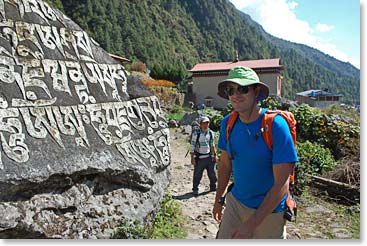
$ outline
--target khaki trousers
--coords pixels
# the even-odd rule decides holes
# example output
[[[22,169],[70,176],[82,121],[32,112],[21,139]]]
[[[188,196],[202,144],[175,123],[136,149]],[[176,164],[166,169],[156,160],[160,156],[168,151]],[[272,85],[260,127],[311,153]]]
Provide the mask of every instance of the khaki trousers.
[[[247,220],[251,215],[255,213],[256,209],[249,208],[237,200],[230,191],[226,196],[226,207],[224,211],[224,215],[221,222],[217,236],[218,239],[230,239],[235,230],[240,226],[240,224]],[[253,239],[286,239],[286,234],[285,219],[283,218],[284,212],[277,213],[273,213],[267,216],[264,220],[256,229],[254,233]]]

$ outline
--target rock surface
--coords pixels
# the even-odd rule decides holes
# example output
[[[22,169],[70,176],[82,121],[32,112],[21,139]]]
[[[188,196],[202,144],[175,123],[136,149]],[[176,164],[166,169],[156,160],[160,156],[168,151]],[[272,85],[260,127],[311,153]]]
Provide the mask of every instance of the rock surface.
[[[41,0],[0,0],[0,220],[0,238],[109,238],[114,229],[124,220],[148,221],[157,209],[169,182],[170,149],[168,124],[162,115],[159,100],[139,82],[131,77],[120,63],[113,59],[75,23],[58,11],[54,10]]]

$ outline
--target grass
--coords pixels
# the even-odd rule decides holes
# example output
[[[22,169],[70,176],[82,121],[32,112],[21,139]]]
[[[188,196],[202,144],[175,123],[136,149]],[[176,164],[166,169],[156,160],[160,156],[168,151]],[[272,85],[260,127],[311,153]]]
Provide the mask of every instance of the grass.
[[[167,120],[173,120],[171,119],[178,121],[180,121],[182,119],[186,112],[184,111],[179,111],[181,112],[172,113],[168,114],[165,116]]]

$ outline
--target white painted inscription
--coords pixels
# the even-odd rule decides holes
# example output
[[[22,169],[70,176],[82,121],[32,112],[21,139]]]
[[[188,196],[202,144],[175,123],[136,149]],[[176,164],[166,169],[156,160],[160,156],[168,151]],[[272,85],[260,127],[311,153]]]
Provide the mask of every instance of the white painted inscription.
[[[30,151],[26,143],[26,134],[21,131],[24,127],[29,137],[40,139],[44,139],[50,136],[60,148],[65,148],[63,142],[62,136],[75,136],[76,147],[88,148],[90,144],[85,128],[86,125],[91,125],[100,138],[105,144],[115,146],[127,162],[138,162],[145,165],[144,159],[148,159],[152,166],[156,166],[159,163],[168,164],[170,159],[169,150],[167,126],[164,119],[159,116],[159,110],[149,110],[149,116],[147,113],[147,108],[154,108],[152,104],[156,103],[157,98],[154,96],[123,102],[100,103],[83,105],[63,106],[58,106],[6,108],[0,108],[0,141],[3,154],[11,160],[21,163],[28,162]],[[138,120],[145,114],[144,118],[149,118],[149,127],[142,127],[144,121]],[[147,135],[143,139],[131,140],[134,134]],[[0,168],[3,168],[3,163],[0,158]],[[152,128],[152,133],[148,134],[148,128]],[[24,121],[24,126],[20,123]]]
[[[94,43],[83,30],[77,30],[66,27],[67,17],[49,7],[47,3],[37,0],[0,0],[0,165],[0,169],[4,169],[9,160],[20,164],[28,162],[32,157],[30,143],[51,138],[55,148],[66,149],[66,141],[70,141],[70,137],[76,139],[72,144],[77,148],[84,149],[89,148],[96,135],[102,143],[116,148],[126,162],[139,163],[145,166],[149,164],[153,167],[163,164],[168,166],[170,159],[168,139],[169,135],[167,123],[162,117],[158,99],[154,96],[125,101],[121,100],[121,93],[127,93],[127,81],[125,69],[121,64],[97,62]],[[9,19],[6,12],[9,8],[18,10],[18,20]],[[37,23],[29,23],[30,15],[37,15]],[[65,105],[65,101],[75,102],[72,105]],[[28,20],[20,22],[19,17]],[[100,98],[105,98],[103,102],[99,102]],[[110,97],[111,102],[104,102]],[[11,97],[6,93],[12,91]]]

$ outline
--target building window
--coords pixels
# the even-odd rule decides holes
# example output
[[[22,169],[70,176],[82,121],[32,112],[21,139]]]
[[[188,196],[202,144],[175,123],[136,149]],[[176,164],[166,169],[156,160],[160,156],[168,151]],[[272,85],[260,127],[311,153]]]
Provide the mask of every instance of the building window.
[[[213,107],[213,98],[209,97],[208,97],[204,99],[205,105],[207,107]]]

